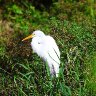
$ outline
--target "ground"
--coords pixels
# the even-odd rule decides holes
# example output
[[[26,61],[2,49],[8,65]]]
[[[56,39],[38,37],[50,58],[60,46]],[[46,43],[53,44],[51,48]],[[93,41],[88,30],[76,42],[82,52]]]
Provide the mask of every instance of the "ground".
[[[71,2],[65,2],[66,0],[65,1],[61,0],[62,1],[54,2],[54,4],[50,5],[50,8],[42,10],[41,11],[42,7],[40,7],[40,10],[28,2],[23,3],[21,2],[19,3],[15,1],[10,3],[5,6],[0,7],[0,14],[1,12],[0,19],[0,95],[6,96],[10,95],[15,96],[70,96],[95,96],[96,92],[96,57],[96,15],[96,11],[94,6],[94,11],[91,6],[89,8],[87,5],[92,3],[95,7],[95,0],[94,3],[84,2]],[[22,39],[30,34],[35,30],[37,30],[37,29],[41,30],[46,34],[51,35],[56,41],[61,53],[61,57],[60,61],[61,61],[59,78],[51,78],[46,70],[47,68],[44,62],[36,55],[38,54],[33,53],[30,44],[31,40],[26,41],[22,43]],[[22,6],[19,5],[22,4]]]

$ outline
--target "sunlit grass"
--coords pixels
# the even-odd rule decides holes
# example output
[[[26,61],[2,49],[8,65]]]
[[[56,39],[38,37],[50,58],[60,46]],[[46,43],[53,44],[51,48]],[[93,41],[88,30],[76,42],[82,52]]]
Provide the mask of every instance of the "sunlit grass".
[[[30,45],[26,45],[26,43],[31,43],[29,42],[21,43],[20,39],[17,39],[17,41],[10,41],[10,40],[7,42],[11,42],[15,43],[11,46],[12,49],[10,50],[7,48],[6,47],[9,47],[10,49],[10,44],[3,48],[5,48],[4,52],[1,46],[0,55],[1,57],[3,56],[3,57],[1,61],[2,64],[0,69],[1,71],[1,78],[2,76],[0,83],[2,85],[0,89],[2,94],[9,95],[7,94],[16,95],[22,95],[26,96],[33,95],[40,96],[44,95],[48,95],[53,96],[51,95],[60,96],[77,96],[77,94],[80,96],[86,96],[86,89],[88,93],[88,91],[86,86],[88,86],[93,83],[91,83],[90,78],[87,78],[85,79],[86,71],[84,75],[83,72],[85,69],[84,60],[86,60],[86,56],[88,55],[88,52],[94,51],[95,46],[93,43],[95,42],[95,38],[93,34],[91,34],[91,32],[90,28],[86,29],[82,26],[73,22],[74,23],[69,23],[69,21],[65,21],[61,23],[61,21],[57,20],[55,19],[57,18],[53,18],[50,22],[49,21],[44,29],[43,29],[42,25],[38,27],[44,30],[49,27],[50,29],[47,31],[51,30],[52,31],[45,34],[52,34],[52,35],[56,40],[61,52],[61,62],[60,69],[59,78],[52,78],[50,77],[50,73],[48,72],[48,68],[45,64],[35,53],[31,52],[32,51]],[[17,33],[17,34],[15,38],[19,38],[19,35],[22,33]],[[90,81],[89,85],[86,85],[86,82],[89,82],[85,80],[87,79]],[[94,87],[89,87],[94,89],[95,91],[95,86],[93,82]],[[87,67],[91,70],[92,66],[91,67]],[[89,51],[85,51],[86,48]],[[94,77],[94,71],[92,71]],[[55,26],[53,27],[51,29],[51,26]],[[8,50],[10,51],[8,52],[5,51]],[[19,49],[22,48],[23,50]],[[95,71],[95,67],[94,66],[94,69]],[[5,53],[4,56],[3,53]],[[87,65],[90,66],[90,64]],[[90,71],[89,72],[91,75]],[[86,41],[87,39],[87,43]],[[95,65],[95,61],[94,64]]]
[[[89,93],[90,94],[95,94],[96,92],[96,52],[92,53],[91,53],[89,58],[88,56],[86,62],[85,60],[86,68],[85,72],[86,74],[86,88],[88,92],[87,95]],[[96,95],[94,95],[94,96],[95,96]]]

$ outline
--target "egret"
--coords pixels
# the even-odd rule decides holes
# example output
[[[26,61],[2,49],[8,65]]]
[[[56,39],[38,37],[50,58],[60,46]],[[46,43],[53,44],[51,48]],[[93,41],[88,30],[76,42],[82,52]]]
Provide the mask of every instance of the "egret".
[[[45,35],[42,31],[38,30],[37,30],[35,31],[29,36],[23,39],[22,41],[24,41],[28,39],[32,38],[31,45],[32,48],[35,53],[37,53],[37,55],[43,59],[48,65],[49,71],[50,71],[50,75],[53,77],[54,76],[58,77],[59,72],[60,60],[60,52],[58,47],[54,39],[52,39],[54,38],[48,35]]]

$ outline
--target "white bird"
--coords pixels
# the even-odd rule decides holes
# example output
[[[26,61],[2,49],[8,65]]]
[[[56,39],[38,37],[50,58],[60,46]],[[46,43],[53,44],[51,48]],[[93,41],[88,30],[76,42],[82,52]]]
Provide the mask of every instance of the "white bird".
[[[26,40],[30,38],[32,38],[31,45],[32,48],[34,52],[38,54],[38,56],[40,56],[46,63],[47,61],[48,66],[50,70],[50,73],[53,78],[54,74],[57,78],[59,73],[60,59],[60,52],[58,47],[54,39],[52,39],[54,38],[48,35],[45,35],[42,31],[38,30],[37,30],[35,31],[29,36],[23,39],[22,41]]]

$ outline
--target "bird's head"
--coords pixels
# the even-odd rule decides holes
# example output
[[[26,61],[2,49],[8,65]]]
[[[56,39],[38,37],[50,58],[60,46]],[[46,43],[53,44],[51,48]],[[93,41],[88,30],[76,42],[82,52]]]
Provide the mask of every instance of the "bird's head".
[[[42,37],[46,35],[42,32],[43,31],[37,30],[35,31],[30,35],[22,40],[23,41],[24,41],[31,38],[38,37]]]

